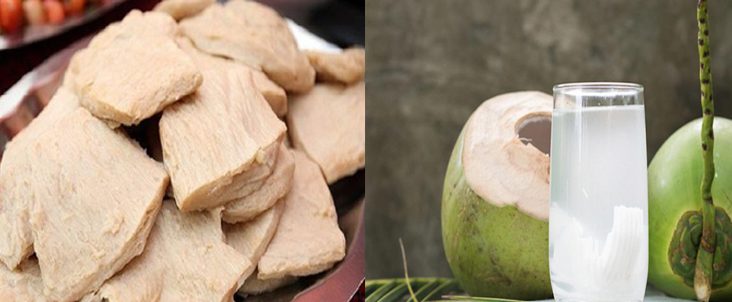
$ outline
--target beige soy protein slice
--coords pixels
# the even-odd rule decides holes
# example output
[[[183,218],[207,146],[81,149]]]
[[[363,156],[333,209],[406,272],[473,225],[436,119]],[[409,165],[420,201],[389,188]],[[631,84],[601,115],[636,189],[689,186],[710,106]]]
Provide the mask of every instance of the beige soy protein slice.
[[[276,231],[284,209],[284,202],[279,202],[249,222],[234,224],[224,224],[224,233],[228,244],[256,265],[266,249]]]
[[[284,209],[284,200],[281,200],[275,205],[249,222],[225,225],[225,233],[227,238],[227,242],[238,251],[249,258],[254,263],[258,263],[274,235],[276,231]],[[293,283],[297,278],[295,277],[286,277],[281,279],[261,280],[257,279],[256,272],[249,276],[239,290],[239,293],[244,295],[261,293],[271,291],[282,286]],[[293,163],[294,168],[294,159],[292,159]]]
[[[79,107],[79,100],[67,87],[59,87],[47,106],[21,131],[9,142],[5,145],[5,149],[3,153],[3,159],[16,157],[18,153],[23,153],[27,145],[31,143],[48,130],[54,127],[56,123],[67,115],[75,110]]]
[[[145,252],[139,257],[133,260],[126,268],[104,284],[99,291],[89,297],[88,301],[122,302],[133,301],[158,301],[162,302],[195,301],[212,301],[227,302],[231,300],[241,281],[253,272],[255,265],[247,258],[225,243],[220,218],[220,209],[184,213],[180,211],[172,200],[164,201],[160,213],[150,234]]]
[[[216,207],[234,199],[245,196],[259,188],[271,172],[276,159],[277,149],[286,130],[285,124],[279,120],[254,85],[250,73],[240,73],[230,69],[208,68],[202,70],[204,81],[198,91],[184,100],[165,109],[159,123],[161,141],[165,166],[170,174],[174,195],[180,210],[187,211]]]
[[[222,213],[224,221],[230,223],[245,222],[252,219],[273,206],[276,202],[284,197],[290,190],[294,173],[295,165],[294,158],[291,151],[281,144],[279,148],[279,152],[276,164],[273,172],[267,178],[260,188],[243,198],[236,199],[226,204]]]
[[[0,264],[0,301],[9,302],[43,302],[50,301],[43,295],[43,286],[39,267],[36,259],[27,259],[15,270],[10,270]]]
[[[328,182],[332,183],[343,177],[353,174],[365,165],[365,85],[363,81],[354,85],[344,86],[333,84],[318,84],[308,93],[291,98],[289,112],[287,118],[290,137],[296,149],[303,151],[319,165]]]
[[[287,95],[284,89],[272,81],[262,72],[255,69],[249,68],[252,73],[255,85],[259,90],[267,101],[272,109],[278,117],[282,118],[286,115],[288,110]]]
[[[340,83],[348,85],[356,83],[364,78],[365,68],[365,50],[362,48],[350,48],[338,53],[330,53],[318,51],[305,51],[310,63],[316,71],[317,78],[319,81]]]
[[[174,38],[178,31],[177,23],[169,16],[158,12],[142,13],[136,10],[131,12],[121,21],[109,26],[92,39],[89,46],[76,54],[70,64],[67,76],[74,91],[80,98],[80,103],[97,117],[109,121],[110,125],[134,125],[162,110],[168,105],[195,91],[202,81],[201,75],[188,57],[175,43]]]
[[[204,10],[207,7],[215,2],[215,0],[166,0],[159,2],[152,10],[165,13],[169,15],[176,20],[180,20],[197,14]]]
[[[264,293],[270,292],[282,287],[295,283],[298,279],[298,277],[288,276],[276,279],[261,280],[256,277],[257,271],[256,271],[247,279],[239,290],[238,293],[242,295],[258,295]]]
[[[78,108],[58,122],[28,147],[27,156],[34,165],[16,178],[26,180],[29,184],[23,194],[17,194],[18,200],[27,200],[31,206],[29,217],[35,253],[38,259],[46,295],[52,301],[74,301],[95,290],[107,279],[121,269],[134,257],[142,253],[149,232],[160,206],[163,195],[168,183],[168,177],[162,166],[147,156],[139,146],[120,132],[114,130],[82,108]]]
[[[330,192],[318,166],[303,153],[294,150],[295,166],[295,171],[292,188],[285,199],[285,208],[274,236],[267,249],[259,261],[257,278],[263,280],[283,278],[287,276],[304,276],[318,273],[328,269],[345,256],[345,238],[338,225],[336,212]]]
[[[254,83],[257,88],[267,101],[272,109],[278,117],[284,117],[287,112],[287,97],[286,92],[282,88],[272,81],[261,71],[235,61],[228,59],[207,54],[194,47],[190,39],[183,37],[179,37],[177,41],[180,47],[202,68],[232,69],[242,73],[251,72]]]
[[[217,4],[212,5],[196,16],[183,20],[180,24],[182,32],[191,39],[198,48],[205,52],[233,59],[256,69],[262,70],[269,78],[287,91],[296,92],[306,92],[313,86],[315,79],[315,72],[308,61],[307,57],[299,51],[297,44],[284,19],[273,9],[253,1],[233,0],[223,5]]]
[[[25,175],[32,165],[32,159],[26,157],[29,145],[36,141],[39,136],[55,126],[57,122],[79,107],[78,100],[74,94],[64,87],[60,87],[49,103],[37,117],[25,128],[6,144],[2,160],[0,164],[0,259],[7,268],[14,269],[33,252],[32,245],[32,235],[28,218],[29,200],[23,197],[29,189],[30,183],[24,179],[18,178],[17,175]]]

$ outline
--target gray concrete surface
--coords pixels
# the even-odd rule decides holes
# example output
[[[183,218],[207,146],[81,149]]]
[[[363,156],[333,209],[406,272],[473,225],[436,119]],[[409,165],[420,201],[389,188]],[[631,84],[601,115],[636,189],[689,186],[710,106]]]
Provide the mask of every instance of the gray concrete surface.
[[[549,93],[555,83],[579,81],[626,81],[642,83],[645,88],[649,158],[675,129],[700,115],[697,70],[695,1],[644,0],[600,1],[570,0],[366,0],[367,79],[367,277],[393,277],[403,275],[397,238],[403,238],[407,250],[411,276],[450,276],[450,271],[443,254],[440,231],[440,197],[447,160],[459,131],[469,115],[481,102],[497,94],[520,90],[540,90]],[[719,115],[732,118],[732,39],[724,39],[732,35],[732,1],[711,0],[710,10],[715,98]]]

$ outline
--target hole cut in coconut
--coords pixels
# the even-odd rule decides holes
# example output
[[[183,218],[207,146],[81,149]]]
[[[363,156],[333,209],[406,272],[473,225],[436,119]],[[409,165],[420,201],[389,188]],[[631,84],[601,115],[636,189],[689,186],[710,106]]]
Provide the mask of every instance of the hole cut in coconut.
[[[520,141],[526,145],[530,145],[536,148],[543,153],[550,156],[551,116],[549,115],[545,115],[541,114],[541,115],[530,116],[518,123],[518,126],[516,131],[519,137]]]
[[[516,207],[521,212],[538,219],[546,221],[549,215],[549,157],[552,107],[553,101],[552,96],[536,91],[525,91],[499,95],[486,101],[472,114],[465,127],[462,150],[462,162],[466,181],[472,190],[485,201],[500,207],[511,205]]]

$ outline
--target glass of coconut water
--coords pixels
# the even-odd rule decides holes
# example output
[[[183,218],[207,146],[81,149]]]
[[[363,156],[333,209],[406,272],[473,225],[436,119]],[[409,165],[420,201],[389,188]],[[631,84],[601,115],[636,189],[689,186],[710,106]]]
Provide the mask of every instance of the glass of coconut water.
[[[554,86],[554,109],[552,118],[549,243],[549,254],[552,288],[556,301],[643,301],[646,286],[648,259],[647,174],[643,92],[642,85],[626,83],[573,83]]]

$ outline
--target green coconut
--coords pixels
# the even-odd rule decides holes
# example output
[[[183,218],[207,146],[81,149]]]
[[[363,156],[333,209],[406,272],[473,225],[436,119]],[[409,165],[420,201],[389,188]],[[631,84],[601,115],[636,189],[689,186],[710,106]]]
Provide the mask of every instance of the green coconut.
[[[709,41],[709,17],[706,0],[699,0],[697,4],[698,46],[702,119],[691,122],[674,133],[664,144],[652,161],[649,171],[649,279],[652,284],[670,295],[703,301],[732,301],[732,221],[729,215],[731,208],[730,197],[732,193],[732,164],[729,151],[732,143],[732,121],[721,118],[714,118],[714,102]]]
[[[442,235],[445,254],[454,275],[461,287],[471,295],[529,300],[552,297],[548,260],[549,168],[549,157],[536,146],[548,149],[552,103],[552,97],[540,92],[517,92],[497,96],[483,103],[470,117],[456,143],[446,172],[442,201]],[[528,137],[522,138],[524,131]]]
[[[693,284],[695,261],[701,235],[700,212],[702,205],[700,186],[703,169],[703,163],[700,134],[703,119],[697,119],[687,124],[678,130],[663,144],[654,157],[649,168],[649,281],[657,288],[673,296],[690,299],[696,299]],[[732,121],[715,116],[714,123],[715,148],[713,156],[716,173],[712,186],[712,195],[716,209],[716,249],[713,262],[714,274],[711,299],[715,301],[732,301],[732,231],[732,225],[727,214],[732,213],[732,147]]]

